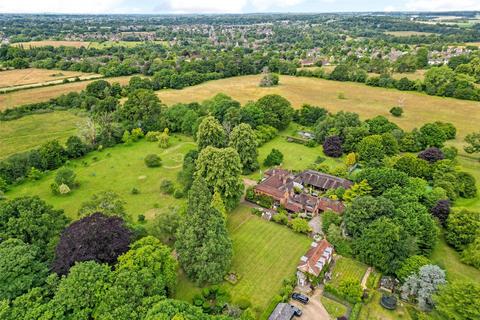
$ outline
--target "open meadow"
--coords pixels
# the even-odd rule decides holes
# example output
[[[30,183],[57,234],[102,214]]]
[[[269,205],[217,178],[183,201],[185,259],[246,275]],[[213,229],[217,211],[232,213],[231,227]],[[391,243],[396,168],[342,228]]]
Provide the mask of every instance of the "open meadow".
[[[80,41],[74,41],[54,40],[43,40],[39,41],[19,42],[11,44],[12,46],[19,47],[27,48],[40,47],[50,46],[57,47],[65,46],[66,47],[73,47],[78,48],[83,47],[87,48],[89,46],[90,42]]]
[[[406,92],[393,89],[377,88],[358,83],[332,81],[314,78],[286,76],[280,76],[280,86],[265,88],[258,87],[261,75],[253,75],[212,81],[180,90],[171,89],[158,91],[159,98],[168,105],[180,102],[196,102],[208,99],[221,92],[231,96],[242,103],[254,100],[268,94],[279,94],[289,100],[295,108],[299,108],[302,104],[306,103],[323,107],[332,112],[345,111],[357,112],[363,119],[381,115],[385,116],[403,128],[409,130],[422,125],[426,122],[440,121],[451,122],[457,127],[459,140],[463,140],[465,135],[478,129],[478,123],[480,119],[480,102],[462,100],[450,98],[437,97],[415,92]],[[392,117],[389,110],[403,101],[405,114],[399,118]],[[339,94],[343,94],[344,98],[339,98]]]
[[[0,160],[13,154],[23,152],[40,145],[50,140],[58,139],[61,143],[65,142],[68,137],[77,133],[77,125],[84,120],[68,111],[56,111],[56,112],[37,114],[26,116],[16,120],[0,122]]]
[[[101,76],[95,74],[72,71],[32,68],[28,68],[26,69],[20,69],[0,71],[0,90],[4,88],[14,87],[44,83],[51,83],[52,81],[56,81],[78,77],[84,79],[93,76]]]
[[[255,309],[264,310],[268,305],[272,297],[279,293],[283,279],[293,276],[299,259],[308,249],[311,241],[307,236],[296,233],[285,226],[266,221],[250,213],[250,208],[241,204],[235,211],[229,214],[227,226],[233,242],[234,255],[231,270],[235,271],[241,278],[235,285],[224,283],[223,285],[231,295],[233,301],[242,298],[247,298]],[[181,276],[177,287],[176,298],[189,301],[200,290],[183,276]]]
[[[187,137],[180,136],[172,139],[172,143],[170,147],[164,150],[158,147],[157,143],[143,140],[129,145],[120,145],[101,151],[95,151],[80,159],[70,161],[68,165],[75,171],[80,186],[64,197],[52,194],[50,186],[54,179],[56,170],[47,173],[39,181],[29,181],[14,187],[6,193],[8,198],[37,195],[56,208],[63,209],[70,218],[77,218],[76,214],[82,203],[90,199],[93,194],[104,191],[113,191],[126,201],[125,209],[135,222],[139,214],[144,214],[147,220],[151,219],[159,212],[184,202],[169,195],[165,195],[160,192],[160,182],[165,179],[175,181],[177,174],[181,169],[184,155],[196,145]],[[158,168],[148,168],[143,161],[147,154],[158,154],[162,160],[162,166]],[[132,194],[133,188],[139,189],[139,194]]]
[[[421,36],[428,36],[436,34],[434,33],[429,32],[413,31],[389,31],[384,33],[386,34],[398,37]]]
[[[86,88],[88,84],[96,80],[85,80],[87,81],[74,82],[43,87],[22,90],[11,92],[4,94],[0,94],[0,111],[22,105],[33,103],[44,102],[70,92],[78,92]],[[123,76],[119,77],[106,78],[106,80],[112,83],[117,82],[123,85],[127,84],[131,76]]]

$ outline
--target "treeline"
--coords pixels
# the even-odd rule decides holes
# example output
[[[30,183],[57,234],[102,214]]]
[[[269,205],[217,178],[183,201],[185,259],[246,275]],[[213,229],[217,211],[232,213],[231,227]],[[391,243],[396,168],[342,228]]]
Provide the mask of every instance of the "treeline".
[[[329,75],[323,69],[316,69],[312,70],[304,69],[298,70],[297,76],[313,77],[338,81],[350,81],[364,83],[372,87],[394,88],[403,91],[413,91],[424,92],[430,95],[456,98],[460,99],[469,100],[480,101],[480,87],[476,84],[480,83],[480,58],[476,56],[469,56],[465,55],[451,59],[448,65],[433,67],[427,70],[423,80],[411,80],[406,77],[399,79],[394,79],[388,71],[384,68],[384,73],[378,76],[368,76],[367,71],[355,64],[339,64],[335,68]],[[416,70],[415,65],[407,70],[412,71]],[[408,67],[402,65],[403,71]]]

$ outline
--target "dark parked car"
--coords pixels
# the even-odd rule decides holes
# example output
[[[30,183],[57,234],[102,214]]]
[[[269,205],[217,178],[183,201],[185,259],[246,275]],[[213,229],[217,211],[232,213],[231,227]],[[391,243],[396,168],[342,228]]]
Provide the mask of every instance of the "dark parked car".
[[[307,296],[297,293],[293,293],[292,295],[292,299],[296,300],[304,304],[307,304],[309,302],[309,298]]]
[[[289,306],[291,307],[293,311],[295,316],[300,317],[302,314],[301,308],[300,310],[298,307],[291,305]]]

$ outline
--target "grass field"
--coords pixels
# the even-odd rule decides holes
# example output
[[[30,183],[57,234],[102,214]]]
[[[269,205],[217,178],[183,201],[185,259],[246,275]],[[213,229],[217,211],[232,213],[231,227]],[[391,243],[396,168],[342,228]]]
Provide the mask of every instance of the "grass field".
[[[254,307],[262,310],[266,308],[270,300],[281,288],[283,279],[293,275],[299,259],[307,250],[311,241],[308,237],[296,233],[284,226],[279,225],[272,222],[268,222],[250,213],[250,207],[240,206],[228,217],[228,229],[233,242],[234,255],[232,269],[242,277],[236,285],[225,283],[224,285],[231,294],[233,300],[243,297],[248,298]],[[182,276],[179,282],[176,297],[181,299],[190,301],[197,290],[191,283]]]
[[[107,41],[103,42],[92,42],[89,44],[89,48],[93,48],[102,49],[117,46],[119,46],[131,48],[139,45],[149,43],[162,44],[166,43],[163,41]]]
[[[77,41],[70,41],[48,40],[43,40],[41,41],[20,42],[11,44],[13,46],[19,47],[22,46],[23,48],[40,47],[50,46],[57,47],[63,46],[70,47],[74,47],[78,48],[83,47],[88,47],[90,43],[91,42]]]
[[[95,74],[72,71],[56,70],[52,70],[33,68],[29,68],[25,69],[19,69],[3,71],[0,71],[0,89],[8,87],[14,87],[42,83],[49,83],[53,81],[57,81],[65,79],[69,79],[79,77],[80,79],[89,77],[95,75]]]
[[[179,90],[162,90],[158,92],[159,98],[165,103],[169,105],[180,102],[196,102],[208,99],[220,92],[224,93],[243,103],[257,99],[267,94],[280,94],[290,101],[295,108],[299,108],[302,104],[307,103],[324,107],[333,113],[341,110],[356,112],[364,119],[378,115],[383,115],[395,122],[403,128],[409,130],[422,125],[426,122],[437,121],[451,122],[457,127],[459,139],[463,140],[465,135],[478,129],[478,119],[480,119],[480,102],[460,100],[456,99],[430,96],[422,93],[412,92],[404,92],[392,89],[370,87],[359,83],[341,82],[312,78],[285,76],[280,76],[280,86],[269,88],[260,88],[258,85],[261,75],[254,75],[211,81],[200,85]],[[400,118],[396,118],[390,115],[389,110],[398,104],[403,99],[405,114]],[[339,93],[343,93],[346,99],[338,99]]]
[[[28,89],[8,93],[0,95],[0,111],[25,104],[44,102],[64,94],[75,91],[78,92],[84,89],[90,83],[95,80],[90,80],[88,81],[74,82],[66,84],[60,84],[52,86]],[[131,76],[124,76],[120,77],[105,78],[111,83],[118,82],[123,85],[127,84]]]
[[[340,303],[325,296],[321,296],[320,298],[321,302],[329,314],[333,319],[336,319],[342,316],[346,315],[347,310],[346,306]]]
[[[383,294],[375,290],[373,293],[374,295],[372,300],[367,304],[362,306],[358,319],[363,320],[408,320],[412,319],[409,314],[405,307],[405,305],[402,301],[398,301],[396,310],[388,310],[382,307],[379,303],[382,295]]]
[[[335,167],[343,164],[343,160],[326,157],[323,152],[322,146],[317,146],[313,148],[308,147],[301,144],[288,142],[286,140],[285,134],[290,132],[282,132],[281,135],[268,142],[261,146],[258,150],[259,155],[258,159],[261,166],[261,170],[264,171],[268,168],[263,165],[263,162],[273,148],[280,150],[284,156],[284,160],[282,164],[282,168],[293,170],[303,170],[313,165],[318,156],[323,157],[326,159],[323,163],[328,165],[331,167]],[[261,178],[259,170],[248,177],[257,180]]]
[[[459,253],[457,252],[451,247],[447,245],[443,236],[441,236],[439,241],[434,250],[431,257],[431,260],[447,271],[447,280],[468,280],[480,283],[480,270],[468,265],[463,264],[460,260]]]
[[[435,33],[426,32],[410,31],[390,31],[384,33],[386,34],[398,37],[402,37],[417,36],[426,35],[424,36],[434,35]]]
[[[101,151],[92,152],[84,158],[71,161],[69,165],[75,172],[80,186],[67,196],[61,196],[53,195],[49,186],[53,182],[56,171],[48,173],[40,180],[27,182],[13,188],[5,194],[10,198],[30,195],[37,195],[55,207],[63,209],[69,217],[76,218],[76,214],[82,203],[98,192],[110,190],[119,194],[126,202],[126,211],[135,219],[140,214],[144,214],[148,220],[157,213],[184,202],[173,197],[160,193],[160,182],[164,179],[169,179],[175,181],[177,174],[181,168],[183,160],[183,155],[196,146],[188,137],[172,138],[172,146],[164,150],[160,149],[157,144],[152,142],[142,141],[128,145],[121,145]],[[158,154],[162,159],[162,168],[148,168],[144,163],[145,156],[152,153]],[[140,190],[140,194],[132,194],[131,191],[134,187]]]
[[[358,279],[359,283],[362,279],[368,267],[364,264],[356,260],[341,256],[337,256],[337,260],[336,261],[332,271],[332,278],[328,283],[335,287],[338,287],[341,281],[341,280],[349,278]]]
[[[22,152],[38,146],[46,141],[56,139],[65,142],[67,138],[77,132],[77,125],[83,119],[69,112],[63,111],[56,112],[26,116],[16,120],[0,122],[0,159],[5,158],[12,154]]]

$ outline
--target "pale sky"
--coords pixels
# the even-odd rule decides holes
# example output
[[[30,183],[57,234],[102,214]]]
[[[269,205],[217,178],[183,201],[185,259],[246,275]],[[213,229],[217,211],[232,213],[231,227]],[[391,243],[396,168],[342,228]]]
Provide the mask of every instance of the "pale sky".
[[[0,0],[0,13],[92,13],[96,14],[103,13],[142,13],[151,14],[174,13],[240,13],[263,12],[332,12],[375,11],[445,11],[480,10],[480,0]]]

